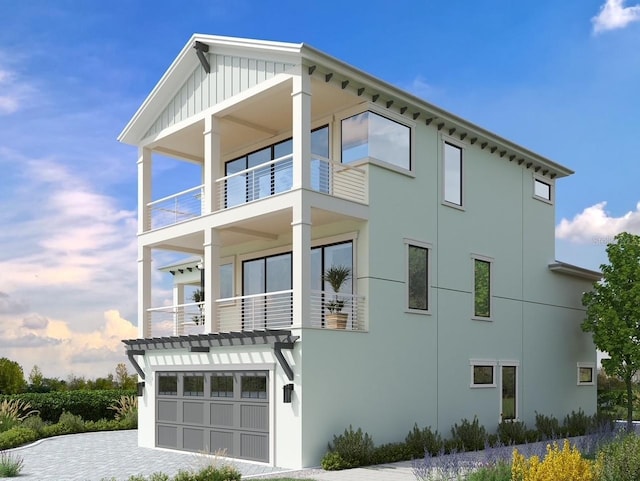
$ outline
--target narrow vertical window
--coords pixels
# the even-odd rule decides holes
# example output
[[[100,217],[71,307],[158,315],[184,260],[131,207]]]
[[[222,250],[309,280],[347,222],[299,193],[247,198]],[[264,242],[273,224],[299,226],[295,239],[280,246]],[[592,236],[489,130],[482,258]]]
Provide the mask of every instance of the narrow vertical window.
[[[513,420],[517,419],[517,366],[510,365],[508,366],[502,366],[501,373],[502,394],[501,399],[501,418],[503,421],[508,420]]]
[[[444,201],[448,203],[460,206],[463,206],[462,186],[463,166],[462,149],[445,141],[444,146]]]
[[[479,259],[474,259],[474,317],[487,318],[491,318],[491,274],[490,270],[491,266],[491,261]]]
[[[408,246],[408,278],[407,282],[408,292],[408,310],[428,311],[429,307],[428,282],[429,282],[428,271],[429,252],[428,248],[409,244]]]

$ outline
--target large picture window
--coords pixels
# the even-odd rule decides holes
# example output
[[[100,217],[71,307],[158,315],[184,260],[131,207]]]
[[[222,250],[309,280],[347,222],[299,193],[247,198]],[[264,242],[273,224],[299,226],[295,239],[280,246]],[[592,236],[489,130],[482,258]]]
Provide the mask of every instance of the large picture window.
[[[459,206],[463,206],[463,149],[448,142],[445,142],[443,151],[444,163],[444,180],[443,184],[444,193],[443,197],[445,202]]]
[[[407,306],[409,311],[425,312],[429,312],[429,246],[424,244],[420,244],[410,241],[405,241],[407,248]]]
[[[411,170],[411,129],[407,126],[372,112],[367,111],[342,120],[341,128],[342,150],[342,163],[349,163],[365,159],[375,159],[407,170]]]

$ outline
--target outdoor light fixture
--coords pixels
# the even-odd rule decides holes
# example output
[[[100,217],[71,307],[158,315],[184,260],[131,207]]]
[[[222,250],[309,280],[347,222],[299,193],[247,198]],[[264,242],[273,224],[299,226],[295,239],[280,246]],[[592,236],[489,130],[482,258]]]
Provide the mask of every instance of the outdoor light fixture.
[[[294,389],[294,384],[287,384],[283,386],[283,402],[286,403],[292,403],[292,393]]]
[[[208,73],[210,73],[210,65],[208,60],[204,54],[209,52],[209,45],[196,40],[193,48],[196,49],[196,53],[201,64],[204,70]]]
[[[195,266],[200,272],[200,287],[202,295],[201,299],[204,301],[204,295],[205,279],[204,260],[201,258],[199,263]]]

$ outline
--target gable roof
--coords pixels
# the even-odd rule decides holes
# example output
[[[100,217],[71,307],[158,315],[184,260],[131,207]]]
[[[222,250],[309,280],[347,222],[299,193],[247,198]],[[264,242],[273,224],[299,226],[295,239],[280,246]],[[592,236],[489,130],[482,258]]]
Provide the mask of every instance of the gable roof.
[[[259,58],[273,63],[273,75],[285,71],[290,67],[301,64],[307,67],[310,74],[323,79],[327,83],[332,82],[366,99],[386,105],[396,105],[401,114],[405,114],[453,135],[457,135],[508,160],[523,164],[552,178],[572,175],[572,170],[451,113],[304,43],[288,43],[199,34],[194,34],[184,47],[120,134],[117,140],[132,145],[138,145],[151,133],[156,132],[164,126],[159,120],[165,110],[171,107],[171,103],[184,87],[186,80],[195,75],[207,76],[202,68],[194,49],[195,42],[199,42],[209,47],[210,55],[231,56],[238,58]],[[211,94],[207,104],[199,106],[201,111],[212,106],[216,101]]]

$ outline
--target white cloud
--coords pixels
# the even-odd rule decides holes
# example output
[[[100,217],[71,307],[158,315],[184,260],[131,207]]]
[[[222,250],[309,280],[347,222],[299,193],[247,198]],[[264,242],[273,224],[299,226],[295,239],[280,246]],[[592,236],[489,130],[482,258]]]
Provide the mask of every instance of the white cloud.
[[[637,204],[635,211],[630,211],[620,217],[614,217],[605,210],[607,202],[601,202],[585,209],[571,220],[562,219],[556,227],[556,237],[576,243],[584,244],[589,243],[593,244],[604,245],[612,241],[615,235],[621,232],[629,232],[635,234],[640,234],[640,203]]]
[[[29,98],[35,93],[35,87],[19,76],[15,72],[7,69],[0,65],[0,115],[9,115],[14,113],[21,109]]]
[[[401,87],[416,96],[423,99],[431,99],[438,94],[438,89],[432,85],[428,83],[426,79],[421,75],[417,75],[410,83],[405,85],[401,85]]]
[[[624,28],[631,23],[640,20],[640,5],[624,7],[625,0],[606,0],[606,2],[600,9],[599,14],[591,19],[592,20],[594,33],[599,33],[604,31]]]

